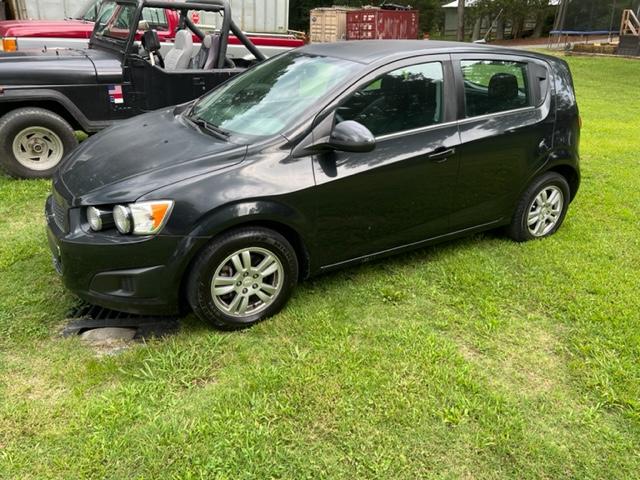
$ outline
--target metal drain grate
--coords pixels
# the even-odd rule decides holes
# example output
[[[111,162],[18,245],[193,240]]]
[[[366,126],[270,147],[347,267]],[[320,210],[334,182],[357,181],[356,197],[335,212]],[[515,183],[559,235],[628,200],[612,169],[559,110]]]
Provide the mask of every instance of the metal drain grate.
[[[175,316],[151,316],[131,314],[112,310],[94,305],[86,304],[81,304],[72,308],[67,315],[69,322],[62,332],[62,336],[66,337],[79,335],[89,330],[112,327],[136,329],[135,339],[141,339],[153,337],[160,337],[175,333],[179,330],[179,319]]]

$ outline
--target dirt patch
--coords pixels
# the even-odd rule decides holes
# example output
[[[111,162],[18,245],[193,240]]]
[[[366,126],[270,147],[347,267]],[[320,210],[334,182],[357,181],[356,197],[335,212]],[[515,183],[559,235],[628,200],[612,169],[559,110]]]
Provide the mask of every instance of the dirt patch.
[[[564,360],[561,354],[561,347],[557,335],[538,324],[526,322],[522,327],[523,331],[511,331],[508,335],[497,337],[486,347],[482,348],[466,341],[457,341],[460,353],[465,360],[480,367],[480,370],[486,372],[489,380],[494,385],[521,392],[531,396],[539,396],[546,395],[563,385],[566,380],[564,370]]]
[[[69,392],[63,386],[56,382],[52,381],[50,377],[42,374],[41,372],[49,372],[51,368],[50,364],[45,360],[32,355],[25,358],[17,355],[6,359],[5,364],[5,374],[0,380],[0,384],[8,396],[16,398],[26,399],[32,401],[43,401],[49,404],[55,403],[64,395]]]

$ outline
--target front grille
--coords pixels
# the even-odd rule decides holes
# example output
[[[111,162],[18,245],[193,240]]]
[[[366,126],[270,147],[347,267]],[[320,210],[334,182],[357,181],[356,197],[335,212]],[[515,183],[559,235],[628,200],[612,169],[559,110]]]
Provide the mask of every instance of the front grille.
[[[53,215],[54,221],[56,225],[62,232],[67,233],[68,227],[68,214],[66,206],[62,203],[58,196],[54,194],[52,204]]]

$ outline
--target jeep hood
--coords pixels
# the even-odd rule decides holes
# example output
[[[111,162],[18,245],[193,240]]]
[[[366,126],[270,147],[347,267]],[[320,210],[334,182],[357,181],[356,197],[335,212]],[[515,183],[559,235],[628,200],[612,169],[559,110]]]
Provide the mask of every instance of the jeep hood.
[[[177,108],[173,107],[143,115],[124,121],[90,138],[64,160],[54,178],[54,187],[69,200],[72,205],[104,204],[120,202],[131,202],[151,191],[182,180],[204,174],[239,163],[246,157],[247,146],[218,138],[202,131],[174,112]]]
[[[66,49],[54,50],[30,50],[7,53],[0,52],[0,86],[16,86],[23,87],[33,85],[62,85],[96,83],[96,69],[94,63],[88,56],[86,51]]]

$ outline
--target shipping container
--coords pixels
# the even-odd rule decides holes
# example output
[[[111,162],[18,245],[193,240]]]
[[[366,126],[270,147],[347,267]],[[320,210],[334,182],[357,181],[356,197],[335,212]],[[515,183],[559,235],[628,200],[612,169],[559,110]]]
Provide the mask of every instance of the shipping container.
[[[375,8],[369,8],[347,12],[347,40],[399,39],[416,39],[418,35],[418,22],[419,12],[416,10],[390,10]]]
[[[310,27],[309,31],[311,43],[320,43],[333,42],[347,39],[347,35],[346,31],[347,27],[347,12],[354,10],[354,8],[335,6],[330,8],[316,8],[311,10],[310,15]]]
[[[267,33],[284,33],[288,32],[289,10],[289,0],[229,0],[233,19],[244,32]],[[41,19],[54,20],[67,18],[73,16],[88,0],[15,0],[18,13],[20,19]],[[212,12],[198,12],[199,22],[204,28],[216,29],[220,27],[222,16]]]

